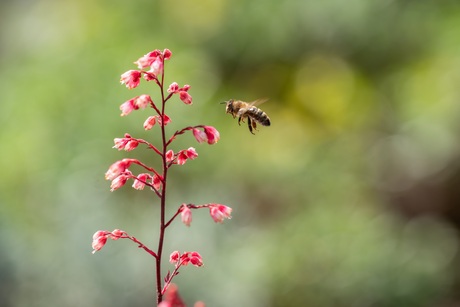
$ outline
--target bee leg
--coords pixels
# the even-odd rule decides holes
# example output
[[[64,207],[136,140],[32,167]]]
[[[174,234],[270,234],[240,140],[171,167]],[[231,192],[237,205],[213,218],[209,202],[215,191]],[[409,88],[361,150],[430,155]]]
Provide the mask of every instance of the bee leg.
[[[249,116],[248,118],[248,124],[249,132],[250,130],[251,134],[254,134],[253,131],[251,123],[251,120]]]
[[[238,119],[238,124],[241,125],[240,123],[242,118],[240,116]],[[243,122],[244,122],[244,121],[243,120]]]
[[[252,123],[252,127],[257,131],[258,131],[257,128],[256,120],[255,122],[253,119]]]

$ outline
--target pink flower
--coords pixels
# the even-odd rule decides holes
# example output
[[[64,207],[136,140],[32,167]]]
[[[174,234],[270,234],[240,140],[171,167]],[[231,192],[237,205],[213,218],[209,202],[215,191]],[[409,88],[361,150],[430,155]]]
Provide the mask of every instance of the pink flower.
[[[159,125],[163,125],[165,126],[171,122],[171,121],[170,117],[165,114],[164,113],[163,118],[162,120],[160,116],[157,116],[157,118]]]
[[[189,105],[192,104],[192,96],[186,91],[180,91],[179,94],[180,94],[180,98],[184,103]]]
[[[180,255],[179,251],[174,251],[174,252],[170,254],[170,258],[169,262],[172,264],[174,264],[178,262],[180,257]]]
[[[182,204],[181,211],[181,219],[184,224],[189,227],[192,221],[192,213],[190,209],[186,204]]]
[[[175,82],[173,82],[169,87],[167,91],[169,93],[176,93],[179,89],[179,87],[177,83]]]
[[[136,109],[134,103],[134,99],[136,98],[133,98],[125,102],[121,105],[120,106],[120,110],[122,111],[121,116],[125,116],[129,114],[134,110]]]
[[[139,84],[140,82],[141,72],[136,70],[129,70],[121,75],[121,81],[120,79],[121,84],[125,84],[127,88],[131,89],[136,88]]]
[[[203,263],[201,255],[197,252],[192,252],[190,256],[189,255],[191,264],[195,266],[200,267],[204,264]]]
[[[168,150],[166,153],[166,162],[168,163],[173,161],[175,157],[174,154],[173,150]]]
[[[111,186],[111,190],[110,191],[112,192],[124,186],[129,178],[130,173],[128,170],[129,174],[122,174],[117,177],[113,180],[112,181]]]
[[[139,144],[139,142],[137,140],[133,139],[129,141],[128,142],[125,147],[125,151],[131,151],[135,149]]]
[[[148,117],[146,121],[145,121],[143,125],[145,130],[149,130],[155,125],[156,121],[156,116],[152,116]]]
[[[189,264],[190,263],[195,266],[200,267],[203,265],[202,259],[201,255],[197,252],[185,252],[181,257],[181,264],[185,266]]]
[[[169,49],[165,49],[164,48],[163,53],[164,60],[169,60],[171,58],[172,54],[172,53]]]
[[[132,137],[128,134],[127,135],[126,133],[124,138],[115,138],[114,140],[115,146],[114,144],[113,148],[117,148],[119,150],[123,150],[130,151],[136,148],[139,144],[139,143],[136,139],[130,138]]]
[[[110,166],[108,171],[105,174],[105,179],[108,180],[113,180],[119,176],[119,175],[127,170],[133,161],[132,159],[124,159],[114,163]]]
[[[145,79],[143,80],[149,81],[156,80],[157,78],[155,74],[150,71],[146,71],[148,72],[145,72],[143,78]]]
[[[167,91],[169,92],[167,93],[179,94],[181,100],[186,104],[192,104],[192,96],[189,94],[188,93],[189,88],[190,90],[190,85],[185,85],[181,88],[179,88],[178,84],[175,82],[173,82],[169,87]]]
[[[105,245],[107,241],[107,237],[109,233],[110,232],[104,231],[97,231],[93,236],[92,246],[93,250],[92,252],[93,254],[97,251],[101,250],[104,245]]]
[[[177,156],[177,163],[178,165],[182,165],[185,164],[185,163],[188,158],[188,157],[185,151],[183,150],[179,152]]]
[[[139,109],[145,109],[150,103],[154,103],[153,102],[150,96],[145,94],[144,94],[134,98],[134,106],[136,110]]]
[[[196,158],[197,156],[198,158],[198,155],[195,149],[196,148],[191,147],[187,149],[186,152],[187,157],[192,160]]]
[[[152,62],[151,68],[148,72],[153,74],[153,75],[157,76],[161,74],[162,74],[164,65],[163,62],[163,60],[159,57],[157,57],[153,63]]]
[[[152,183],[153,187],[158,190],[160,189],[161,185],[163,182],[163,178],[160,176],[156,174],[153,176]]]
[[[231,216],[232,208],[219,204],[209,204],[210,214],[213,219],[216,223],[223,223],[224,218],[231,219]]]
[[[121,238],[122,236],[126,235],[126,232],[123,231],[119,229],[117,229],[113,230],[110,234],[109,232],[108,236],[109,237],[113,240],[117,240]]]
[[[151,66],[152,64],[157,58],[161,53],[161,51],[157,49],[148,53],[142,57],[140,58],[135,62],[133,63],[137,65],[139,69],[143,69]]]
[[[186,150],[182,150],[178,153],[177,158],[177,164],[182,165],[188,160],[186,159],[190,159],[192,160],[199,156],[198,155],[195,149],[196,148],[191,147]]]
[[[207,141],[207,136],[205,132],[200,130],[200,129],[195,128],[194,127],[192,131],[195,138],[198,142],[198,143],[202,143],[206,141]]]
[[[129,134],[125,134],[125,138],[115,138],[114,140],[114,144],[116,144],[112,147],[115,148],[119,150],[123,150],[128,142],[130,137]]]
[[[138,175],[134,181],[133,185],[131,186],[135,189],[139,190],[143,190],[145,186],[145,182],[147,182],[148,178],[149,180],[151,176],[150,175],[145,173],[142,173]]]
[[[219,133],[214,127],[210,126],[204,126],[204,134],[205,132],[207,139],[209,145],[214,144],[220,139],[220,135]]]

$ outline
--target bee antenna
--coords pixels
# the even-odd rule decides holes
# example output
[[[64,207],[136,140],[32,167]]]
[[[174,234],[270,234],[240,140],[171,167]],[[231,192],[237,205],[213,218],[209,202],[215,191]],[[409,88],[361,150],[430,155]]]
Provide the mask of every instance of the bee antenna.
[[[226,104],[228,102],[226,101],[222,101],[224,102],[220,102],[220,104]]]

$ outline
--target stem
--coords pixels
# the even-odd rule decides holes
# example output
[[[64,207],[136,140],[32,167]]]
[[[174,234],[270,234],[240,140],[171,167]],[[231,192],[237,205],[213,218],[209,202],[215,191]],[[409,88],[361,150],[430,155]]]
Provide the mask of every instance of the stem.
[[[165,293],[169,285],[174,277],[180,273],[178,271],[182,264],[183,264],[184,260],[181,260],[176,266],[174,270],[169,276],[168,280],[165,281],[165,284],[162,291],[163,295]]]
[[[165,213],[166,197],[167,179],[167,175],[168,167],[166,159],[167,143],[165,132],[165,125],[160,125],[161,129],[162,141],[162,152],[163,182],[163,186],[161,195],[160,208],[160,227],[159,238],[156,261],[156,272],[157,294],[157,305],[162,301],[162,292],[161,263],[164,240],[165,232]],[[160,87],[162,102],[161,111],[160,115],[162,119],[165,113],[165,108],[166,100],[164,94],[164,58],[162,57],[163,70],[161,76]]]
[[[169,226],[174,219],[180,214],[182,210],[181,211],[182,205],[179,209],[171,219],[165,224],[165,228]]]
[[[120,237],[123,238],[128,238],[134,242],[137,243],[139,248],[142,248],[151,255],[156,258],[157,258],[157,255],[151,250],[141,242],[134,237],[130,236],[125,236],[127,237]]]

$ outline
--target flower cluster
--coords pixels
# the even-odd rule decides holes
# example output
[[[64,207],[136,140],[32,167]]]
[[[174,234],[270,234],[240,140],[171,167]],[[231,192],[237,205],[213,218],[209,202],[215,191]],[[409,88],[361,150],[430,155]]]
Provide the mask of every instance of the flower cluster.
[[[186,104],[192,104],[192,98],[188,91],[190,88],[190,86],[188,85],[184,85],[184,86],[180,88],[178,84],[175,82],[173,82],[169,87],[167,91],[172,94],[179,94],[180,99]]]
[[[93,254],[97,251],[101,250],[104,245],[106,244],[108,238],[112,239],[113,240],[117,240],[121,238],[126,237],[127,234],[123,231],[118,229],[116,229],[111,232],[105,231],[97,231],[93,236],[93,240],[92,244],[93,250]]]
[[[108,239],[117,240],[121,238],[130,239],[156,259],[156,275],[157,303],[161,304],[163,296],[170,285],[172,280],[178,273],[179,267],[191,264],[200,268],[203,264],[202,256],[197,252],[185,252],[181,254],[177,251],[173,252],[170,257],[170,262],[175,265],[174,271],[163,278],[164,284],[162,288],[161,267],[161,258],[166,228],[180,215],[182,221],[186,226],[190,226],[192,221],[192,209],[208,208],[212,219],[217,223],[221,223],[226,219],[231,219],[231,208],[221,204],[211,203],[203,205],[185,204],[180,205],[174,215],[168,220],[166,216],[166,192],[168,172],[171,167],[184,165],[188,160],[195,160],[198,156],[197,150],[193,147],[175,149],[171,148],[175,139],[189,131],[198,143],[216,144],[221,136],[215,127],[204,125],[188,126],[171,134],[169,138],[165,127],[171,122],[171,117],[165,113],[167,103],[175,94],[186,105],[191,105],[193,99],[189,92],[191,87],[187,84],[181,87],[176,82],[172,82],[166,89],[164,82],[164,73],[165,61],[171,59],[173,53],[168,49],[161,50],[157,49],[144,55],[134,62],[138,69],[134,70],[129,70],[121,75],[120,82],[129,89],[133,89],[139,86],[142,79],[156,84],[160,89],[160,98],[153,100],[150,95],[144,94],[131,98],[120,105],[121,116],[126,116],[137,110],[152,109],[154,114],[147,117],[142,124],[145,131],[159,131],[160,138],[154,144],[143,139],[133,137],[126,132],[123,137],[114,139],[114,148],[118,150],[131,151],[144,146],[161,160],[161,168],[153,167],[134,158],[127,158],[117,161],[111,165],[105,174],[105,179],[111,181],[110,189],[114,191],[124,186],[129,180],[133,180],[132,188],[143,191],[147,185],[159,198],[160,218],[160,228],[158,249],[156,252],[150,249],[134,237],[129,235],[124,231],[117,229],[111,232],[104,230],[99,230],[94,234],[92,243],[93,253],[102,249]],[[143,169],[137,173],[134,167]]]
[[[121,116],[125,116],[129,114],[133,111],[135,110],[144,109],[149,105],[153,105],[153,102],[150,96],[145,94],[143,95],[137,96],[128,100],[125,102],[120,106],[120,110],[122,111]]]
[[[144,123],[144,125],[143,125],[145,130],[150,130],[154,126],[157,121],[160,126],[165,126],[171,122],[171,119],[166,115],[161,116],[157,115],[153,116],[149,116]]]
[[[174,251],[170,256],[170,260],[169,260],[171,264],[175,264],[179,266],[183,265],[184,266],[188,265],[189,263],[197,267],[201,267],[203,264],[201,255],[197,252],[185,252],[181,255],[179,251]]]
[[[224,219],[231,219],[232,208],[221,204],[210,203],[212,204],[199,205],[189,204],[182,204],[182,205],[176,214],[180,213],[182,222],[187,226],[190,226],[192,221],[192,214],[191,209],[209,208],[211,218],[217,223],[223,223]]]
[[[206,142],[211,145],[216,143],[219,140],[220,136],[219,132],[213,127],[211,126],[203,126],[203,131],[197,128],[193,128],[192,131],[194,136],[196,140],[200,143]]]

